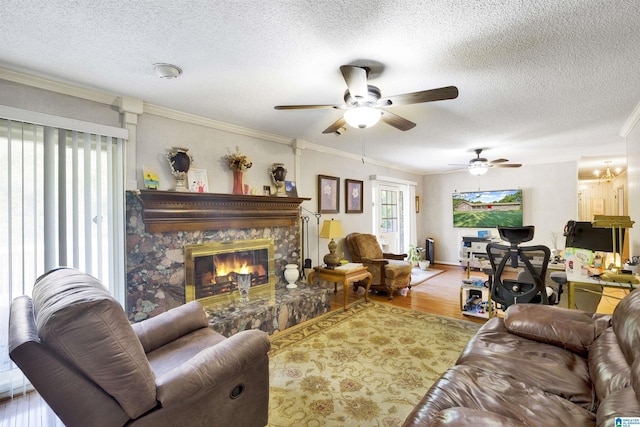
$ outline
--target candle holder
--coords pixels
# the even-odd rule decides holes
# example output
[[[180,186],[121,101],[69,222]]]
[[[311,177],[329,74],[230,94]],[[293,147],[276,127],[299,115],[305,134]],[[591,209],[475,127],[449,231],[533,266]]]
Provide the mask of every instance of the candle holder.
[[[237,273],[237,283],[238,289],[240,293],[240,301],[246,302],[249,301],[249,292],[251,285],[251,274],[245,274]]]

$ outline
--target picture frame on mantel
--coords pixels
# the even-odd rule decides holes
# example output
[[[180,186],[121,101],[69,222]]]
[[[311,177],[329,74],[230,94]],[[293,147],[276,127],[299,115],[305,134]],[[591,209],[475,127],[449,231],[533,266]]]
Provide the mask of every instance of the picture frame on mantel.
[[[188,187],[191,192],[196,192],[205,193],[209,192],[208,184],[207,173],[205,169],[200,169],[190,168],[188,172]]]
[[[341,178],[323,175],[318,175],[318,187],[317,191],[318,197],[318,211],[321,213],[339,213],[339,205],[340,179]]]
[[[345,179],[345,211],[347,214],[352,213],[363,213],[363,181],[349,179]]]

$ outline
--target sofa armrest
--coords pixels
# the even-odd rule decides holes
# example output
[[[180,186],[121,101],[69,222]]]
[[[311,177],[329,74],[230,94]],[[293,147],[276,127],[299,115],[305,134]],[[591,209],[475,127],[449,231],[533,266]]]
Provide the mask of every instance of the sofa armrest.
[[[207,316],[202,307],[197,301],[193,301],[165,312],[151,318],[138,323],[133,324],[132,327],[143,347],[145,352],[148,353],[162,346],[196,330],[208,326]]]
[[[525,338],[561,347],[571,351],[584,357],[588,354],[589,347],[598,336],[609,326],[611,316],[558,307],[536,304],[516,304],[509,307],[505,313],[504,322],[507,331]]]
[[[163,407],[167,407],[198,395],[204,394],[248,370],[255,364],[266,364],[267,371],[269,362],[267,354],[271,345],[267,334],[259,330],[248,330],[237,333],[219,344],[202,351],[178,367],[156,379],[157,393],[157,399]]]

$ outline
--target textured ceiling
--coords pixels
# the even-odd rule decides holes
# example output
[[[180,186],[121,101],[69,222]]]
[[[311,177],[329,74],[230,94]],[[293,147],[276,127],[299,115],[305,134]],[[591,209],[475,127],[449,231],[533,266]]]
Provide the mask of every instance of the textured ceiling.
[[[434,0],[430,1],[374,0],[299,0],[153,1],[53,0],[46,1],[2,0],[3,22],[0,37],[0,66],[115,94],[137,97],[150,103],[257,130],[303,140],[384,161],[424,173],[452,170],[450,163],[466,163],[480,146],[488,159],[505,158],[524,165],[577,160],[586,156],[597,164],[625,154],[625,142],[618,134],[639,100],[640,10],[636,1],[546,0]],[[406,133],[382,123],[364,130],[350,128],[342,135],[322,135],[322,131],[341,116],[340,110],[275,111],[273,107],[280,104],[341,103],[346,86],[338,67],[344,64],[370,65],[370,82],[387,96],[451,85],[459,87],[458,99],[396,107],[390,110],[418,124]],[[175,63],[185,71],[178,80],[157,79],[152,64],[159,62]]]

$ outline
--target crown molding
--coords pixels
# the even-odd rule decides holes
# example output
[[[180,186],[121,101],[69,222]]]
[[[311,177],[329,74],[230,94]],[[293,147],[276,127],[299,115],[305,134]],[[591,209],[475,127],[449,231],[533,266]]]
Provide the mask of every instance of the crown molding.
[[[175,110],[149,103],[143,102],[144,113],[237,134],[291,146],[296,148],[296,139],[260,131]],[[120,96],[80,87],[0,67],[0,79],[2,79],[83,99],[120,107],[121,103]],[[360,161],[364,163],[415,174],[423,176],[425,174],[421,171],[409,169],[405,166],[369,158],[309,142],[300,140],[298,148],[311,150],[331,155]]]
[[[631,132],[635,127],[640,120],[640,103],[638,103],[625,123],[622,128],[619,134],[621,137],[626,138]]]
[[[144,113],[188,123],[246,136],[291,146],[297,149],[304,150],[310,150],[336,156],[362,161],[365,163],[416,174],[422,175],[422,171],[410,170],[402,165],[398,165],[365,157],[302,140],[259,131],[252,129],[215,120],[192,114],[182,112],[168,108],[149,103],[144,103]]]
[[[409,169],[404,165],[392,164],[387,161],[381,161],[356,154],[343,151],[313,143],[305,141],[305,149],[307,149],[335,156],[361,161],[365,164],[375,165],[395,170],[416,174],[421,176],[425,174],[421,171]]]
[[[196,115],[175,110],[144,102],[144,113],[188,123],[251,137],[288,145],[293,145],[293,139],[236,125],[211,119]]]
[[[0,79],[22,84],[29,86],[47,90],[54,92],[104,104],[117,106],[119,103],[119,96],[90,89],[83,88],[69,84],[56,81],[20,72],[14,71],[0,67]]]

